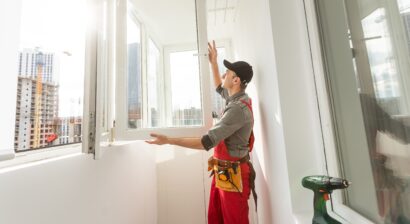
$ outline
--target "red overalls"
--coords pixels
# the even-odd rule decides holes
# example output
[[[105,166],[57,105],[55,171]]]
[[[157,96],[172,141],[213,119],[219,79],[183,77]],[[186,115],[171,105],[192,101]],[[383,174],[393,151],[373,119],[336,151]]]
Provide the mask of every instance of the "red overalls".
[[[215,187],[215,174],[213,177],[210,193],[210,197],[208,215],[208,224],[249,224],[248,214],[249,212],[248,201],[250,193],[249,178],[250,168],[248,163],[240,163],[241,171],[241,175],[242,179],[243,191],[241,192],[232,192],[224,191],[220,189]],[[231,157],[229,154],[224,139],[214,148],[214,158],[221,159],[221,160],[238,161],[240,158]],[[252,112],[251,102],[249,103],[242,101]],[[253,134],[251,134],[250,145],[249,147],[253,147]]]

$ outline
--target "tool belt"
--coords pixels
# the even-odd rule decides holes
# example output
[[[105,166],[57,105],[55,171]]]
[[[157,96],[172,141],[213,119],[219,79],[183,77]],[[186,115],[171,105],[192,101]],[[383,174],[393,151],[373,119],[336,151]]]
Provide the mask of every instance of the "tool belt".
[[[212,170],[211,175],[215,175],[215,186],[220,189],[225,191],[236,192],[242,192],[243,188],[242,184],[241,171],[241,166],[240,168],[241,161],[233,161],[223,160],[217,159],[211,156],[208,161],[208,171]],[[246,157],[242,163],[248,161]]]
[[[210,176],[215,175],[215,186],[220,189],[225,191],[236,192],[242,192],[243,188],[242,183],[241,173],[241,169],[240,164],[244,163],[248,163],[250,171],[249,178],[249,186],[252,192],[254,199],[256,208],[257,210],[257,195],[255,189],[255,182],[256,174],[252,164],[250,161],[250,156],[248,155],[237,161],[230,161],[217,159],[212,156],[208,159],[208,171],[212,171],[211,172]]]

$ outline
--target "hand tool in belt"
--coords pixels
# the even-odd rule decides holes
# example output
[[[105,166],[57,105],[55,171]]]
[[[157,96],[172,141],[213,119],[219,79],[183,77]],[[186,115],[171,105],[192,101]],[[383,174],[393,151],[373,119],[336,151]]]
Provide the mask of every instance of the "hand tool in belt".
[[[250,170],[249,181],[249,185],[252,192],[252,194],[254,198],[256,210],[257,210],[257,195],[255,189],[255,185],[256,173],[254,169],[253,165],[250,161],[250,157],[249,154],[239,160],[235,161],[222,160],[215,158],[212,155],[208,160],[208,171],[212,171],[210,175],[210,177],[215,174],[213,168],[215,165],[219,168],[224,169],[234,168],[240,164],[243,163],[248,163]]]

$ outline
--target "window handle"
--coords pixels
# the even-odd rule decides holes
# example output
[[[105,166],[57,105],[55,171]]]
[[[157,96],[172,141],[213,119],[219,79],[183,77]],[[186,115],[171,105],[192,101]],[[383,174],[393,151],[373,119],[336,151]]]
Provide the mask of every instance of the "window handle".
[[[206,53],[195,53],[197,54],[193,54],[193,56],[203,56],[207,57],[209,55]]]
[[[359,40],[366,41],[376,39],[380,39],[383,37],[379,35],[380,36],[375,36],[362,38]]]

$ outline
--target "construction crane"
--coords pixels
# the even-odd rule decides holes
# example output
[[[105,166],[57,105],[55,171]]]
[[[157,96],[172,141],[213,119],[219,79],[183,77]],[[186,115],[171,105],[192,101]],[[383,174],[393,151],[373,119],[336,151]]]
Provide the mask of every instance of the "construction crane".
[[[43,54],[41,51],[37,51],[36,56],[36,75],[37,73],[36,82],[35,102],[34,113],[34,131],[33,148],[37,148],[41,147],[41,141],[40,143],[41,137],[42,121],[41,116],[42,118],[42,102],[43,82],[42,84],[43,69],[44,63]]]

